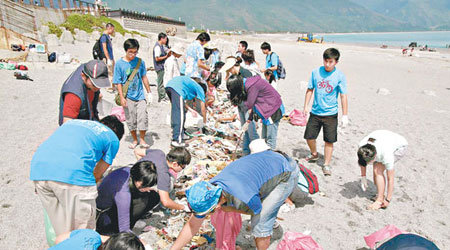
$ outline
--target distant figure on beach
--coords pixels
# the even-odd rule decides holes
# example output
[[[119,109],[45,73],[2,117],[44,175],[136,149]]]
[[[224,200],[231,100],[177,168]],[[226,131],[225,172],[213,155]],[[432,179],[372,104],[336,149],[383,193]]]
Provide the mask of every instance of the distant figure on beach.
[[[241,56],[244,62],[243,65],[241,62],[241,66],[245,69],[249,70],[253,76],[258,75],[262,75],[259,64],[256,62],[255,58],[254,51],[250,49],[249,49],[245,51],[244,51]]]
[[[97,230],[100,234],[105,235],[121,232],[131,232],[136,222],[161,202],[166,208],[178,210],[191,211],[187,205],[174,202],[169,195],[172,190],[178,173],[182,171],[191,161],[191,156],[185,147],[177,147],[171,149],[167,155],[162,151],[158,149],[147,149],[136,148],[134,152],[138,160],[131,168],[127,166],[115,170],[106,176],[98,188],[98,196],[96,200],[99,213],[97,223]]]
[[[197,39],[190,44],[187,49],[185,59],[186,57],[186,64],[184,74],[189,77],[199,78],[201,77],[199,68],[205,70],[209,71],[210,69],[205,62],[205,58],[203,45],[210,41],[210,37],[208,33],[203,32],[197,36]]]
[[[163,82],[164,88],[170,80],[177,76],[180,76],[180,70],[178,60],[183,54],[184,53],[184,49],[181,44],[182,43],[178,43],[172,48],[168,58],[167,59],[164,64],[164,73]]]
[[[306,159],[309,162],[317,162],[318,156],[316,140],[323,126],[323,138],[325,142],[324,153],[324,164],[322,168],[324,175],[328,176],[331,175],[331,168],[330,164],[333,151],[333,145],[337,140],[338,116],[338,95],[340,95],[342,110],[342,126],[348,125],[348,121],[347,81],[343,73],[335,67],[339,63],[340,54],[338,50],[334,48],[329,48],[324,51],[323,56],[323,66],[313,70],[307,89],[305,98],[303,111],[306,116],[309,112],[309,103],[314,93],[314,100],[304,135],[304,139],[306,139],[310,152]]]
[[[111,80],[112,80],[114,71],[114,64],[115,64],[113,52],[112,40],[111,35],[113,35],[115,31],[115,27],[112,23],[108,23],[107,22],[105,31],[103,33],[100,38],[100,42],[101,46],[100,47],[104,56],[105,57],[101,59],[107,64],[108,68],[108,75],[110,79]],[[115,86],[113,86],[113,89],[115,89]]]
[[[237,51],[235,55],[235,57],[241,57],[242,59],[242,55],[248,48],[248,44],[247,42],[243,40],[238,43]]]
[[[267,149],[263,151],[243,157],[231,163],[216,176],[208,182],[204,181],[198,182],[185,192],[190,207],[194,213],[185,225],[170,250],[180,250],[191,241],[192,237],[196,235],[207,215],[212,214],[216,211],[223,212],[233,212],[251,215],[251,233],[255,240],[256,249],[261,250],[268,249],[279,209],[295,187],[299,176],[299,169],[296,162],[284,153]]]
[[[394,177],[395,173],[394,168],[394,164],[405,154],[408,144],[404,137],[396,133],[386,130],[378,130],[372,132],[360,141],[357,153],[358,157],[358,164],[361,169],[361,186],[364,192],[368,186],[366,176],[366,166],[373,163],[373,180],[377,190],[377,194],[374,203],[367,207],[369,210],[376,210],[382,208],[386,208],[391,202],[394,189]],[[387,174],[387,193],[385,196],[386,181],[385,170]]]
[[[267,70],[272,70],[275,81],[274,80],[271,84],[276,90],[277,88],[277,82],[279,79],[278,73],[277,71],[279,62],[279,58],[277,54],[276,53],[271,51],[271,45],[266,42],[262,42],[261,47],[262,53],[266,55],[266,61],[265,68],[261,69],[263,73]]]
[[[134,149],[139,145],[143,148],[147,148],[151,147],[145,142],[145,135],[148,128],[148,123],[147,102],[152,103],[152,98],[145,63],[142,59],[136,56],[139,50],[139,42],[135,39],[131,38],[126,40],[124,43],[125,57],[118,60],[115,66],[115,71],[113,83],[117,85],[119,96],[120,94],[121,105],[124,109],[127,124],[133,139],[132,143],[129,146],[130,149]],[[148,94],[147,101],[145,95],[144,86]],[[137,136],[137,131],[139,131],[139,143]],[[134,70],[136,72],[131,80],[131,78]],[[125,87],[128,90],[124,91]]]
[[[108,70],[107,66],[103,61],[97,60],[92,60],[87,63],[80,65],[69,77],[64,83],[61,89],[59,111],[59,126],[66,122],[73,119],[99,120],[97,107],[100,96],[100,88],[107,88],[112,86],[108,77]]]
[[[49,218],[57,236],[63,233],[78,229],[86,228],[95,229],[97,187],[96,185],[101,179],[104,173],[112,163],[118,151],[121,139],[124,133],[124,125],[114,116],[108,116],[99,121],[72,120],[65,123],[60,127],[45,141],[39,147],[34,154],[31,162],[30,173],[30,178],[34,183],[36,191]]]
[[[166,34],[164,33],[159,33],[158,36],[158,40],[155,44],[153,50],[153,61],[155,70],[157,75],[157,79],[156,80],[157,82],[158,102],[160,102],[167,99],[164,87],[163,81],[165,72],[164,67],[165,62],[170,55],[171,57],[171,51],[169,48],[166,52],[165,47],[165,46],[168,42],[168,38]]]

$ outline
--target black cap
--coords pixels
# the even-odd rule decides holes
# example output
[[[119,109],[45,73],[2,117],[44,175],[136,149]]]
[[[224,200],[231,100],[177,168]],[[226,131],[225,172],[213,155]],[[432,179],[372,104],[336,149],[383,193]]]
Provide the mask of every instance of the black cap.
[[[108,68],[106,64],[103,61],[99,60],[92,60],[87,63],[84,64],[84,66],[83,73],[88,76],[91,80],[94,86],[98,88],[104,88],[111,87],[111,84],[108,75]]]

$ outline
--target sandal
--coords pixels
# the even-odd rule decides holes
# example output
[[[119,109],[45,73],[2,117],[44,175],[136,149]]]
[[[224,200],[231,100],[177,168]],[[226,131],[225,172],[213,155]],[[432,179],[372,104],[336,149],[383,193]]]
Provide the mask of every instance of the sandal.
[[[377,210],[381,208],[382,208],[383,203],[379,201],[376,200],[376,201],[367,207],[367,210]]]
[[[132,143],[127,147],[130,149],[135,149],[138,145],[138,143]]]
[[[319,158],[318,155],[318,154],[317,152],[314,156],[311,152],[305,159],[307,162],[312,162],[310,163],[317,162]]]
[[[322,168],[323,174],[326,176],[331,176],[331,167],[327,165],[324,165]]]
[[[141,148],[147,149],[150,148],[150,145],[149,145],[145,143],[143,144],[141,144],[140,147]]]

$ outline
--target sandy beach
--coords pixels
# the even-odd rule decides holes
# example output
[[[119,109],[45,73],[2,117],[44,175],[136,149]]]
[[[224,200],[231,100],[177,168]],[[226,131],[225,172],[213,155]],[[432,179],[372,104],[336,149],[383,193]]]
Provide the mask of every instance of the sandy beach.
[[[318,176],[321,190],[325,195],[316,194],[297,201],[297,208],[292,212],[279,214],[282,231],[300,232],[310,231],[313,238],[326,250],[343,249],[359,250],[368,249],[363,238],[391,223],[403,230],[424,236],[435,242],[440,249],[450,249],[450,204],[449,185],[450,138],[446,126],[450,121],[450,54],[438,52],[433,53],[416,51],[414,56],[403,56],[400,49],[385,49],[353,45],[327,44],[311,44],[276,40],[277,36],[212,36],[212,41],[221,40],[228,46],[222,55],[222,59],[234,52],[239,40],[248,40],[250,49],[255,49],[257,62],[264,63],[264,56],[259,48],[262,41],[268,41],[283,62],[288,77],[277,85],[287,111],[302,109],[308,80],[313,69],[322,65],[322,52],[329,47],[339,48],[342,57],[337,67],[347,76],[348,88],[350,125],[340,129],[332,160],[333,176],[325,178],[318,165],[305,163]],[[15,79],[12,71],[0,70],[1,85],[0,100],[4,117],[0,122],[0,131],[2,142],[0,148],[0,249],[46,249],[42,204],[34,191],[33,183],[29,179],[30,161],[36,149],[58,126],[59,92],[64,81],[77,66],[46,63],[27,63],[30,69],[28,74],[34,81],[20,81]],[[366,207],[377,190],[372,182],[372,167],[368,168],[369,190],[364,193],[359,186],[359,170],[356,153],[358,142],[366,135],[376,129],[387,129],[403,135],[409,142],[407,154],[396,164],[395,187],[392,202],[386,210],[368,211]],[[146,141],[153,147],[168,152],[171,132],[165,118],[170,111],[170,104],[154,103],[148,107],[149,125]],[[308,148],[303,137],[305,127],[295,127],[283,120],[278,131],[278,148],[296,158],[303,159],[308,153]],[[49,47],[50,51],[69,52],[82,63],[90,60],[93,43],[76,43],[72,45]],[[113,167],[123,166],[136,161],[128,146],[132,139],[127,129]],[[145,60],[147,67],[153,65],[150,52],[141,50],[138,55]],[[318,164],[322,164],[323,140],[319,134],[318,146],[321,157]],[[116,59],[124,55],[123,49],[116,46],[114,52]],[[381,87],[390,91],[389,95],[376,94]],[[112,100],[114,96],[102,90],[105,100]],[[275,249],[280,237],[275,238],[269,249]],[[155,84],[156,74],[150,72],[150,82]],[[156,99],[156,87],[152,86],[153,99]],[[189,34],[188,42],[193,40],[197,34]],[[251,245],[244,245],[243,249],[249,249]]]

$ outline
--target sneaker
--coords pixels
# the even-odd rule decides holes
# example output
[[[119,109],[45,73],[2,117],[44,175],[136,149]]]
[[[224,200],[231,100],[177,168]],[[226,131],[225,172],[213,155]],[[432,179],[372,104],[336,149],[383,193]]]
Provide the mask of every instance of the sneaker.
[[[184,143],[180,143],[176,141],[172,141],[171,144],[171,146],[176,147],[185,147],[185,144]]]
[[[273,229],[275,229],[279,227],[280,227],[280,226],[279,222],[275,220],[275,222],[273,226]]]
[[[182,140],[183,139],[184,140],[188,140],[192,138],[188,135],[184,133],[183,136]]]
[[[318,154],[317,152],[314,156],[311,152],[305,159],[307,162],[312,162],[310,163],[317,162],[319,158],[318,155]]]
[[[331,176],[331,167],[327,165],[324,165],[322,168],[323,174],[326,176]]]

